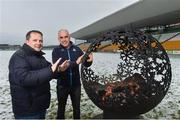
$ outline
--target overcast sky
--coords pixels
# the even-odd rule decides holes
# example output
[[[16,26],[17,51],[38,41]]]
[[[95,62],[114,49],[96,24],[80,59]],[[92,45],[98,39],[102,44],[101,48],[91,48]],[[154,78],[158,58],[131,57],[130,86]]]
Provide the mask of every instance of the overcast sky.
[[[60,28],[67,28],[71,33],[76,31],[94,22],[127,6],[139,0],[0,0],[0,44],[18,44],[22,45],[25,40],[25,34],[30,30],[34,29],[42,31],[44,35],[44,45],[53,45],[58,44],[57,37],[57,33]]]

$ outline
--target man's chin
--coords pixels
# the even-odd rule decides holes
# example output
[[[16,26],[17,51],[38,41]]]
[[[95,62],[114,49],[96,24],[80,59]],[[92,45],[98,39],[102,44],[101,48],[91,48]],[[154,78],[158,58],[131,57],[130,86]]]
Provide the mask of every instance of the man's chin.
[[[63,44],[63,45],[66,49],[68,46],[68,44]]]
[[[39,51],[37,52],[41,51],[42,48],[35,48],[35,51]]]

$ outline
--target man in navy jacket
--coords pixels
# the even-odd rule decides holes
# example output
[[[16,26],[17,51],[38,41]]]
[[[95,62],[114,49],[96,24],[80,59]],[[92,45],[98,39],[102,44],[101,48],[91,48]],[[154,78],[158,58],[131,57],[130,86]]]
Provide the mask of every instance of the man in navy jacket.
[[[80,99],[81,87],[79,69],[79,64],[82,62],[83,52],[80,48],[74,45],[70,40],[70,36],[68,30],[64,29],[61,29],[58,33],[58,39],[60,43],[60,45],[59,46],[53,49],[52,56],[53,64],[58,58],[62,58],[61,62],[60,62],[62,66],[59,67],[59,77],[57,83],[57,88],[58,106],[57,119],[62,119],[66,118],[64,116],[65,108],[68,96],[69,95],[70,95],[72,103],[73,109],[73,115],[74,119],[80,119]],[[88,60],[84,62],[84,65],[87,67],[91,65],[93,60],[93,57],[91,53]]]
[[[30,31],[26,34],[26,41],[24,45],[18,50],[13,54],[9,62],[9,78],[10,86],[12,101],[12,105],[15,119],[43,119],[45,118],[46,110],[49,106],[50,102],[50,86],[49,82],[53,77],[53,73],[55,72],[60,60],[59,58],[52,66],[43,56],[44,54],[41,50],[43,46],[43,35],[40,31],[34,30]]]

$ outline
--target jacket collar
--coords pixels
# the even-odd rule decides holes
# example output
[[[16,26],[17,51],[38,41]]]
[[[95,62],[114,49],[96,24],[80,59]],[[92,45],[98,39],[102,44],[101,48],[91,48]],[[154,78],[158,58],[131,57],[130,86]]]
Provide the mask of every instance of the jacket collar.
[[[36,51],[28,45],[25,43],[24,43],[22,47],[23,50],[24,48],[25,52],[27,52],[29,54],[34,55],[41,56],[45,54],[44,52],[40,51]]]

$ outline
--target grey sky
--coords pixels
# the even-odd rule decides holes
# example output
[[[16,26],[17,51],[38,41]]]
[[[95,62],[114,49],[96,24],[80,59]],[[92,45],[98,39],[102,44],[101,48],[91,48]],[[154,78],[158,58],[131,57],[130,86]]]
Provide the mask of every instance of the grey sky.
[[[18,44],[22,45],[25,40],[25,35],[29,30],[36,29],[42,31],[44,34],[44,45],[53,45],[58,44],[57,39],[57,31],[61,28],[65,28],[69,29],[70,33],[71,33],[96,21],[97,20],[102,18],[112,13],[133,3],[139,0],[0,0],[0,44]]]

